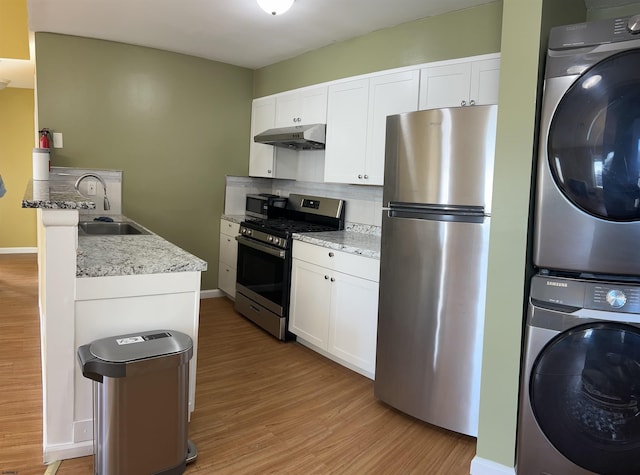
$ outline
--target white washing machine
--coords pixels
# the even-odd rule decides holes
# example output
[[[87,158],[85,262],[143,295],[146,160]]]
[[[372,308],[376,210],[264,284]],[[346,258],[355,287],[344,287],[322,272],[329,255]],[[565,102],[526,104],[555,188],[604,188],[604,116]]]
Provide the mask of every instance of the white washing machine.
[[[538,268],[599,274],[640,275],[640,14],[632,17],[606,20],[553,28],[550,33],[540,127],[534,239],[534,263]]]
[[[622,281],[614,283],[537,275],[532,280],[526,330],[517,438],[517,475],[640,475],[640,284]]]

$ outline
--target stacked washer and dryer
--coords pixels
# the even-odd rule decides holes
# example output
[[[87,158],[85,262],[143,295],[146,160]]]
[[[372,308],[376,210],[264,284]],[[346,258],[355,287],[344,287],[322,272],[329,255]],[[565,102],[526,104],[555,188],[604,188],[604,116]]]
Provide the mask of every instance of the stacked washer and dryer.
[[[532,278],[525,334],[517,441],[517,475],[640,475],[640,15],[553,28],[550,34],[540,129],[534,240],[534,263],[539,273]]]

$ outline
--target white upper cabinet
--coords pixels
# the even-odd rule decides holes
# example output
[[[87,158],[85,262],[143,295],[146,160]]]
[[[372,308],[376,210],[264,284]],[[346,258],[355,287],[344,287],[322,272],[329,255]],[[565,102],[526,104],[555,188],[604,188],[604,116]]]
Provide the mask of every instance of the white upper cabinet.
[[[327,143],[325,153],[325,182],[379,185],[383,184],[386,125],[386,117],[390,115],[418,110],[419,70],[414,70],[336,84],[329,87],[327,119]]]
[[[327,119],[327,94],[328,88],[324,86],[292,92],[280,94],[276,96],[276,110],[275,127],[285,127],[305,124],[326,123]]]
[[[249,176],[274,178],[275,174],[275,150],[273,146],[264,144],[255,143],[253,139],[255,135],[271,128],[275,128],[275,119],[276,101],[275,97],[271,96],[270,97],[255,99],[252,104],[251,129],[249,167]]]
[[[465,61],[457,63],[439,66],[429,66],[421,68],[419,110],[448,107],[490,104],[497,104],[498,98],[500,59],[486,59],[477,61]]]
[[[369,79],[365,79],[339,83],[329,87],[326,139],[324,182],[353,183],[358,181],[357,176],[363,175],[366,157],[368,114]]]

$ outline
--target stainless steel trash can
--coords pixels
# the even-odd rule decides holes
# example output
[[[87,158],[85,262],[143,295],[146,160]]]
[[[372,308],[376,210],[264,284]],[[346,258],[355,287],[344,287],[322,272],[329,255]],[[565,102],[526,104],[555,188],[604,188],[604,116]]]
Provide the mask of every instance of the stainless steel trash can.
[[[94,475],[178,475],[184,472],[187,461],[191,461],[194,448],[188,438],[188,412],[189,362],[193,354],[193,343],[188,335],[172,330],[155,330],[111,337],[98,340],[78,348],[78,356],[84,377],[93,379]]]

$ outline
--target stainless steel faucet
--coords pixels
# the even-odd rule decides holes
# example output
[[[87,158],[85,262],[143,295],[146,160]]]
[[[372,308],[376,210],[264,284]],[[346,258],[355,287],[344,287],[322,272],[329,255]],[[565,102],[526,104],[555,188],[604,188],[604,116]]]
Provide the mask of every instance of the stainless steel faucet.
[[[110,209],[110,204],[107,195],[107,189],[106,184],[103,178],[97,174],[91,173],[85,173],[80,176],[76,181],[74,186],[76,190],[82,195],[79,189],[79,186],[82,180],[89,177],[92,177],[98,180],[102,184],[104,192],[104,199],[103,208],[105,211]]]

